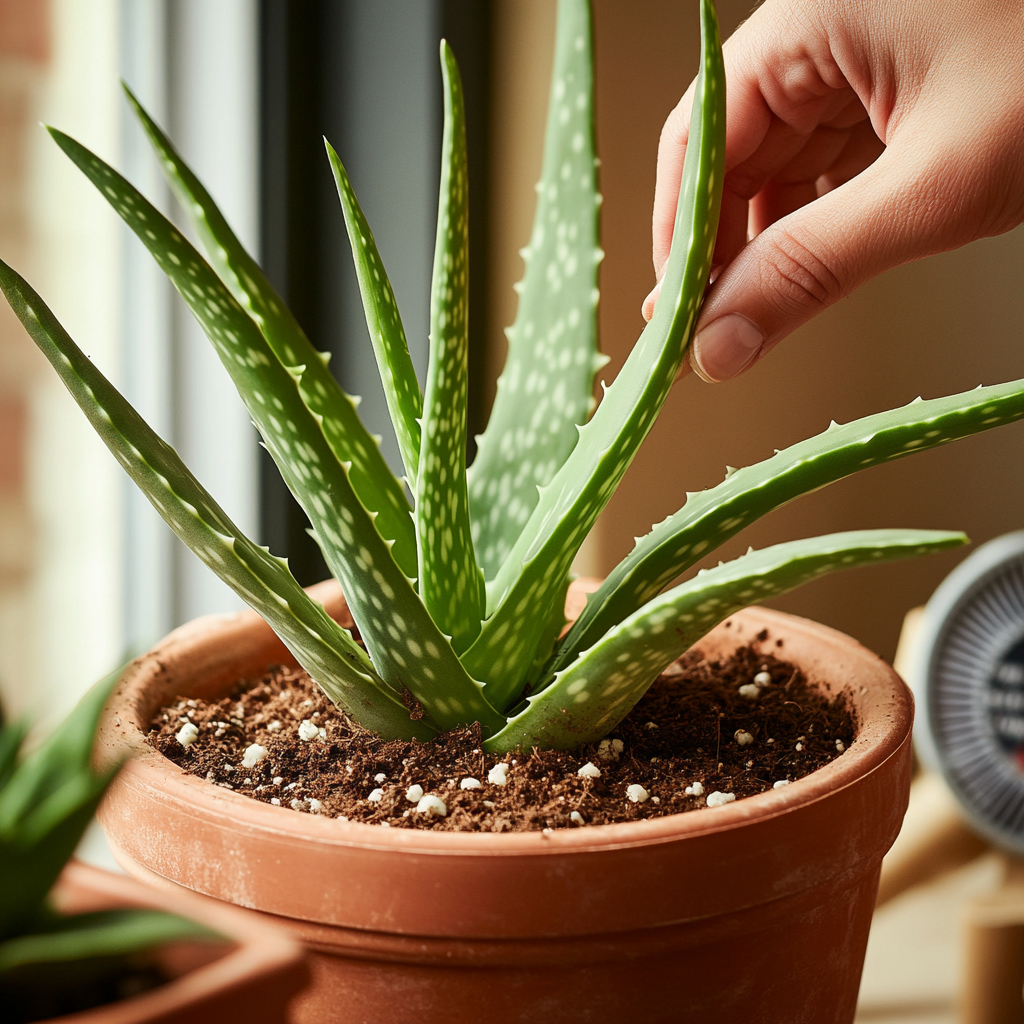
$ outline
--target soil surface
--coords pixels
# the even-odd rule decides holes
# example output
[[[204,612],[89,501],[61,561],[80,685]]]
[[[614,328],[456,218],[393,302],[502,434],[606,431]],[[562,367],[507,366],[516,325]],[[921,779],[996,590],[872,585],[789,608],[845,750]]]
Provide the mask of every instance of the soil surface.
[[[93,957],[53,963],[32,963],[10,969],[0,974],[0,1019],[7,1024],[25,1024],[79,1013],[114,1003],[143,993],[168,982],[170,978],[144,953],[125,957]]]
[[[157,712],[150,733],[151,744],[186,771],[254,799],[295,810],[388,827],[501,832],[580,827],[697,811],[797,780],[840,756],[855,739],[856,721],[844,694],[829,696],[811,688],[799,670],[783,660],[782,642],[763,633],[724,663],[686,655],[665,672],[621,724],[605,740],[570,751],[537,751],[499,756],[483,753],[478,727],[455,730],[427,743],[383,740],[357,726],[334,706],[302,670],[275,666],[259,679],[240,682],[226,698],[213,702],[183,698]]]

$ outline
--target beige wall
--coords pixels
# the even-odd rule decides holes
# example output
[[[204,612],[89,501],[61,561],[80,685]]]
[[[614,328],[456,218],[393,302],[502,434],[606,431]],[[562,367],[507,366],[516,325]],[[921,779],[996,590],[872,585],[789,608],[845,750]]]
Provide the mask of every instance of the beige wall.
[[[841,422],[910,401],[918,395],[932,397],[1024,375],[1024,231],[1018,231],[893,271],[864,287],[795,334],[768,359],[738,381],[710,387],[691,376],[677,386],[651,435],[599,524],[590,556],[595,569],[605,573],[632,545],[632,537],[684,504],[686,492],[719,482],[727,465],[746,465],[826,427],[831,418]],[[643,326],[639,305],[653,282],[650,254],[650,217],[658,136],[662,122],[689,82],[698,54],[696,5],[670,0],[649,0],[641,7],[612,0],[595,0],[598,134],[603,198],[602,348],[613,358],[604,375],[611,380]],[[775,542],[843,529],[894,526],[964,529],[976,543],[1024,525],[1024,422],[879,468],[806,497],[747,529],[708,562]],[[549,69],[554,0],[499,0],[497,7],[498,58],[495,103],[492,343],[500,363],[501,329],[515,315],[511,283],[522,274],[516,252],[528,239]],[[963,555],[954,552],[922,561],[855,571],[824,579],[774,603],[841,628],[891,659],[905,609],[922,602]],[[749,0],[720,0],[718,8],[726,36],[750,9]]]

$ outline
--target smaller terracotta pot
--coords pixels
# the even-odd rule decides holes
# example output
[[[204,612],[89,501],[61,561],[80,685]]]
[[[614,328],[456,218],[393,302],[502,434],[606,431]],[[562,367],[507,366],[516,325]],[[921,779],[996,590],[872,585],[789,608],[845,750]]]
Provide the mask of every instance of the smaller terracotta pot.
[[[77,861],[67,865],[52,894],[55,905],[66,914],[126,907],[142,907],[163,910],[189,917],[224,936],[225,942],[176,942],[155,952],[158,965],[174,980],[140,995],[83,1012],[50,1019],[40,1024],[223,1024],[242,1020],[247,1024],[284,1024],[289,1018],[288,1008],[293,997],[307,984],[309,973],[301,946],[281,930],[262,922],[255,914],[183,891],[171,892],[148,887],[131,878],[110,873]]]

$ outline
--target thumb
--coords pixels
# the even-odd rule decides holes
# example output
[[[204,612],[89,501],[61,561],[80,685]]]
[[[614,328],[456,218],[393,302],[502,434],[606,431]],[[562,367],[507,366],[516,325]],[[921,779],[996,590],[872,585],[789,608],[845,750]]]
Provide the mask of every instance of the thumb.
[[[911,166],[890,148],[865,170],[842,185],[774,223],[750,241],[716,279],[703,308],[690,352],[691,367],[708,382],[729,380],[746,370],[792,331],[872,277],[902,263],[948,248],[938,237],[941,219],[933,175]]]

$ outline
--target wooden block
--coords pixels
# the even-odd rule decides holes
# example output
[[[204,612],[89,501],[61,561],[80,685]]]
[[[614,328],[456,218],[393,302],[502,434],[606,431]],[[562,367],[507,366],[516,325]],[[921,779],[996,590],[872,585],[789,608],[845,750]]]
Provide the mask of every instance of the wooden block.
[[[1024,1024],[1024,886],[1015,884],[978,898],[969,905],[966,916],[965,935],[964,985],[961,1000],[961,1021],[965,1024]]]

